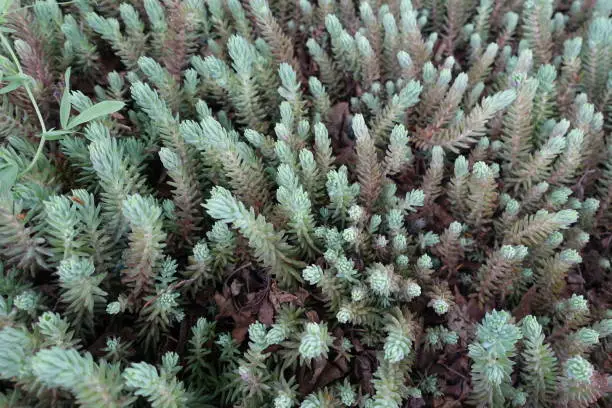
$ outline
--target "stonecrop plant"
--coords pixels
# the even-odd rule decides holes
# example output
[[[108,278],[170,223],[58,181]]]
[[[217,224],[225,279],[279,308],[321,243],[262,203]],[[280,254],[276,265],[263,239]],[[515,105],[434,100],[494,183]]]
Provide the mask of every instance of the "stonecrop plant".
[[[477,407],[580,408],[612,405],[612,2],[608,0],[292,0],[72,0],[0,0],[0,407],[151,407],[322,408]]]

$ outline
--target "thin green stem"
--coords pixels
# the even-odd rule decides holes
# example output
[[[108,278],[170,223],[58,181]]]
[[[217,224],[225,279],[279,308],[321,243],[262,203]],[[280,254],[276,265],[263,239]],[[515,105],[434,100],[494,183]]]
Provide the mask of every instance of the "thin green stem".
[[[36,152],[28,167],[19,175],[22,176],[30,171],[34,166],[41,155],[46,141],[45,135],[47,131],[45,123],[37,103],[27,80],[25,80],[23,84],[29,99],[32,104],[41,127],[42,133],[40,141]],[[0,32],[0,38],[5,48],[10,55],[20,74],[25,76],[18,58],[5,35]]]

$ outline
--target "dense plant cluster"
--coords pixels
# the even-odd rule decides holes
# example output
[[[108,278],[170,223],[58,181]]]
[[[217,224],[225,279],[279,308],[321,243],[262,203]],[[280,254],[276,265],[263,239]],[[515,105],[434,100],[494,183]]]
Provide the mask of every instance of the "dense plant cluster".
[[[0,0],[0,407],[342,407],[584,407],[610,404],[612,331],[610,246],[612,241],[612,5],[609,0],[387,0],[112,0],[36,1]]]

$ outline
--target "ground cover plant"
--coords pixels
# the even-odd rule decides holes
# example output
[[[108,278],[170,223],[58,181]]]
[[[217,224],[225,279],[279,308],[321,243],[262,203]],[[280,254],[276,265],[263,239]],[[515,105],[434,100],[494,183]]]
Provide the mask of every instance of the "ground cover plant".
[[[363,0],[113,0],[33,1],[0,0],[0,407],[369,407],[601,407],[611,405],[612,267],[612,3],[608,0]]]

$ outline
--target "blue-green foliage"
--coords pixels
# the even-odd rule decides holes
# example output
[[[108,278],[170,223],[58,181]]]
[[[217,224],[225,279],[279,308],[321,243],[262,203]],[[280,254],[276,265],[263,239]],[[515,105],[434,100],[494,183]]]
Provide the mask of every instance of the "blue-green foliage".
[[[270,407],[281,408],[441,406],[459,398],[458,404],[481,407],[585,407],[610,404],[606,357],[611,353],[612,318],[606,286],[611,278],[609,232],[612,219],[612,23],[610,1],[480,0],[359,0],[261,0],[27,1],[1,0],[0,13],[0,407]]]

